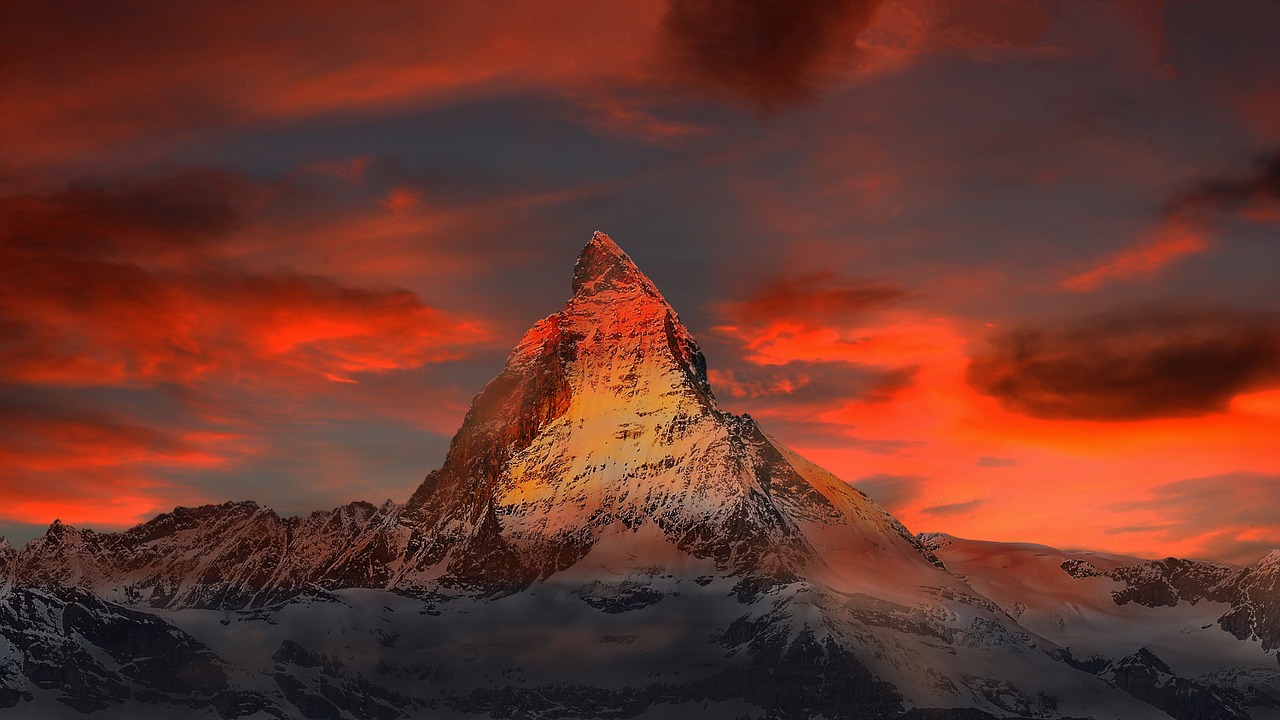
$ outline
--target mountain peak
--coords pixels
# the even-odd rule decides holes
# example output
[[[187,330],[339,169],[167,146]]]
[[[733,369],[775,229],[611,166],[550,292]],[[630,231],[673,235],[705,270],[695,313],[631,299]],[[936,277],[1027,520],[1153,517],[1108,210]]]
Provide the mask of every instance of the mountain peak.
[[[590,296],[605,290],[637,289],[653,296],[661,297],[656,287],[638,268],[632,259],[605,233],[597,230],[579,254],[574,269],[572,289],[575,297]]]
[[[833,476],[778,445],[749,418],[719,411],[708,381],[706,362],[695,340],[657,288],[610,236],[596,231],[579,255],[574,269],[573,294],[562,310],[536,323],[513,350],[502,372],[477,395],[440,468],[427,478],[406,504],[403,517],[412,529],[408,555],[416,568],[434,567],[462,581],[517,587],[569,568],[606,543],[605,555],[631,543],[658,543],[726,571],[757,577],[787,577],[812,563],[823,565],[821,548],[838,547],[873,565],[880,556],[904,559],[906,569],[933,578],[938,571],[919,550],[915,539],[883,510]]]

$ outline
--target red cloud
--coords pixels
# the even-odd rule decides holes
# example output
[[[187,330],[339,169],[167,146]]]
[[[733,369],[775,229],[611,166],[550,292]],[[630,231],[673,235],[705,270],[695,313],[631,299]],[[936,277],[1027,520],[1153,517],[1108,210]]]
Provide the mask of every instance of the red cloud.
[[[1094,268],[1063,280],[1061,285],[1068,289],[1081,292],[1092,291],[1109,282],[1116,280],[1126,280],[1156,273],[1180,258],[1206,251],[1209,246],[1202,230],[1194,224],[1172,220],[1159,229],[1152,238],[1110,257]]]
[[[602,134],[630,138],[654,145],[665,147],[673,147],[690,140],[710,134],[710,129],[691,123],[661,119],[645,108],[641,102],[605,93],[595,93],[582,96],[578,102],[581,109],[577,115],[578,120],[592,130]]]
[[[1067,323],[1025,328],[992,336],[989,346],[975,355],[966,375],[973,388],[998,399],[1010,410],[1041,418],[1128,421],[1167,417],[1192,417],[1228,411],[1232,398],[1247,392],[1274,387],[1280,380],[1280,320],[1274,314],[1200,309],[1142,308],[1115,311]]]
[[[268,423],[311,423],[320,434],[327,423],[352,412],[413,429],[457,424],[459,400],[443,392],[438,407],[409,412],[387,371],[412,369],[465,356],[491,337],[486,324],[429,306],[412,291],[391,287],[354,287],[332,278],[251,267],[244,258],[241,235],[257,232],[257,208],[270,200],[270,191],[239,176],[211,170],[190,170],[158,177],[77,183],[53,194],[0,197],[0,385],[5,410],[0,412],[0,460],[8,482],[1,497],[3,517],[37,524],[58,517],[70,522],[119,527],[174,504],[226,499],[180,479],[196,473],[234,473],[287,435],[283,428],[262,428],[264,412]],[[103,391],[119,396],[117,415],[91,410],[101,404],[83,399]],[[377,380],[369,392],[346,392],[329,383]],[[320,403],[339,391],[345,405],[320,409]],[[246,414],[243,407],[254,402],[272,408]]]
[[[843,280],[828,271],[790,276],[777,276],[758,286],[744,299],[724,305],[721,310],[725,318],[736,325],[754,325],[767,324],[780,320],[817,325],[835,322],[849,322],[867,312],[882,309],[908,297],[908,293],[893,285]]]
[[[138,521],[177,502],[201,501],[205,498],[164,481],[155,471],[162,469],[224,468],[229,454],[255,451],[251,439],[229,432],[164,430],[122,417],[82,408],[55,408],[46,403],[34,403],[8,398],[0,414],[0,465],[6,469],[3,518],[38,525],[59,517],[65,521],[118,527]]]
[[[662,23],[672,75],[684,81],[740,99],[766,110],[808,99],[813,95],[815,84],[841,54],[848,55],[855,47],[855,38],[872,21],[881,0],[761,0],[751,3],[729,3],[718,0],[670,0]]]
[[[9,381],[77,385],[147,384],[190,381],[212,375],[242,377],[287,371],[349,381],[357,373],[413,367],[460,357],[464,348],[488,337],[482,325],[428,306],[407,290],[352,288],[323,277],[247,270],[224,258],[218,247],[239,223],[251,186],[224,174],[202,171],[120,186],[75,186],[55,196],[0,198],[0,320],[9,331],[0,343],[0,376]]]
[[[1120,502],[1107,509],[1131,515],[1136,521],[1150,524],[1116,528],[1114,534],[1154,532],[1167,541],[1181,542],[1195,548],[1197,556],[1247,564],[1253,563],[1262,555],[1280,545],[1280,526],[1273,508],[1280,502],[1280,475],[1249,472],[1235,472],[1166,483],[1150,488],[1141,499]]]
[[[330,2],[267,2],[235,5],[128,0],[87,10],[78,4],[55,0],[13,9],[0,27],[5,71],[0,74],[0,92],[8,110],[0,116],[0,133],[20,159],[62,158],[119,141],[147,138],[149,151],[160,152],[168,133],[202,127],[234,125],[266,118],[301,117],[327,112],[443,101],[464,92],[521,85],[572,86],[578,77],[619,74],[634,66],[656,32],[662,7],[648,2],[595,3],[571,0],[549,14],[542,5],[513,0],[482,4],[453,0],[426,3],[400,0],[380,4],[376,11]]]

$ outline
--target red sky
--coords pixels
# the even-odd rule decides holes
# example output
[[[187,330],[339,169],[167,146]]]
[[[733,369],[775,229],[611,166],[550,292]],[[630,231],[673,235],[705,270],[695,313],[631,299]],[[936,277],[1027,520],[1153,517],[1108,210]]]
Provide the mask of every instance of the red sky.
[[[722,408],[750,413],[779,438],[868,492],[914,529],[1156,556],[1175,555],[1248,562],[1280,541],[1280,203],[1280,8],[1273,1],[854,0],[753,3],[747,11],[709,0],[476,4],[450,1],[354,7],[337,3],[36,3],[9,10],[0,37],[0,313],[0,532],[22,542],[54,520],[117,530],[175,506],[249,498],[294,513],[354,500],[403,499],[439,461],[469,402],[530,323],[562,306],[576,250],[598,229],[611,233],[656,281],[703,344]]]

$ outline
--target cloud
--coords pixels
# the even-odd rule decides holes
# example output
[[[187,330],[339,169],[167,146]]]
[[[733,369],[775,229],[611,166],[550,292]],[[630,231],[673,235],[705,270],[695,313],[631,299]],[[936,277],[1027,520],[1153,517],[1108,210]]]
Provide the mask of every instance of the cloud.
[[[757,366],[747,365],[738,370],[710,370],[713,387],[720,396],[746,401],[763,400],[773,407],[780,405],[810,407],[835,404],[853,399],[868,402],[886,401],[897,391],[912,384],[914,369],[882,370],[844,362],[815,362],[793,361],[784,365]]]
[[[58,517],[70,522],[117,529],[174,505],[253,497],[289,511],[353,499],[352,493],[385,492],[418,477],[461,417],[470,391],[458,392],[450,385],[460,370],[438,370],[487,351],[491,331],[486,323],[429,305],[412,291],[384,283],[367,287],[326,276],[292,271],[273,259],[254,259],[255,242],[274,221],[264,217],[292,200],[320,201],[307,191],[212,168],[188,168],[75,181],[54,192],[0,195],[0,463],[6,470],[0,520],[39,523]],[[380,208],[370,188],[366,212],[386,217],[413,214],[414,207]],[[363,176],[363,162],[341,172],[342,180]],[[434,385],[430,403],[404,401]]]
[[[176,503],[201,499],[199,493],[176,486],[164,478],[165,471],[178,469],[212,471],[226,467],[231,454],[252,453],[256,443],[249,437],[188,423],[178,427],[143,420],[124,412],[106,410],[95,404],[73,401],[0,384],[0,461],[6,477],[0,523],[46,524],[55,518],[115,526],[133,521]]]
[[[1280,221],[1280,148],[1255,157],[1252,168],[1241,173],[1220,175],[1203,179],[1190,189],[1171,198],[1166,211],[1172,215],[1218,214],[1231,211],[1238,212],[1247,219],[1256,218],[1272,221]]]
[[[167,141],[204,128],[248,125],[262,120],[307,118],[323,114],[417,106],[492,93],[511,88],[570,87],[582,77],[618,74],[634,66],[656,32],[663,6],[646,2],[601,3],[566,0],[551,14],[540,4],[517,0],[488,2],[388,0],[375,11],[355,9],[340,3],[309,3],[287,0],[238,5],[204,2],[165,3],[154,0],[125,0],[88,9],[66,0],[50,0],[9,14],[0,33],[4,53],[0,89],[8,110],[0,116],[0,134],[8,140],[11,161],[63,159],[113,144],[141,141],[145,151],[163,157]]]
[[[95,469],[117,468],[141,461],[157,465],[218,465],[221,459],[204,452],[177,431],[150,426],[121,415],[92,408],[39,403],[6,392],[4,407],[0,411],[0,428],[4,429],[5,441],[0,447],[0,458],[10,471],[31,471],[61,475],[82,473]],[[47,486],[38,490],[47,494]],[[84,491],[74,490],[73,495]]]
[[[937,16],[931,34],[934,43],[958,48],[982,48],[1006,46],[1027,46],[1039,40],[1061,13],[1060,2],[1053,0],[1046,2],[1027,2],[1020,0],[944,0],[933,3],[933,11]],[[930,3],[917,3],[926,6]]]
[[[603,135],[626,138],[661,147],[674,148],[695,139],[711,135],[713,131],[708,127],[694,123],[660,118],[653,112],[645,107],[642,100],[609,93],[597,92],[576,98],[577,107],[573,117],[591,130]]]
[[[254,188],[241,176],[214,168],[193,168],[122,183],[104,179],[82,179],[70,183],[62,191],[45,195],[25,195],[0,198],[1,239],[7,253],[82,258],[126,258],[140,254],[159,256],[174,253],[191,254],[223,240],[242,223],[244,211],[251,204]]]
[[[812,99],[823,76],[841,57],[850,58],[857,35],[871,23],[881,0],[767,0],[745,3],[728,0],[669,0],[662,25],[672,73],[678,80],[744,101],[766,111]]]
[[[869,315],[890,307],[909,297],[909,293],[898,286],[882,283],[845,279],[828,272],[777,275],[759,284],[741,299],[719,304],[715,310],[723,323],[712,328],[717,334],[753,351],[747,358],[757,365],[777,365],[797,361],[835,360],[849,362],[895,335],[894,329],[871,331],[863,326]]]
[[[923,508],[919,511],[923,514],[935,517],[949,517],[967,514],[986,504],[987,500],[983,499],[974,499],[969,501],[938,505]]]
[[[333,279],[281,270],[252,270],[238,265],[220,248],[245,220],[257,188],[244,178],[213,170],[187,170],[154,178],[71,183],[64,191],[47,195],[0,197],[0,324],[7,330],[0,342],[0,380],[70,385],[119,385],[185,382],[213,375],[241,377],[300,373],[336,380],[350,380],[359,373],[414,367],[460,357],[463,348],[484,339],[487,332],[477,323],[428,306],[406,289],[349,287]]]
[[[1108,509],[1124,513],[1146,514],[1159,518],[1157,523],[1135,526],[1132,531],[1159,530],[1158,539],[1193,543],[1200,548],[1200,556],[1244,564],[1252,563],[1269,550],[1280,548],[1280,522],[1274,509],[1280,505],[1280,474],[1249,472],[1234,472],[1167,483],[1152,488],[1146,498],[1111,505]]]
[[[1165,223],[1154,232],[1152,237],[1133,247],[1122,250],[1093,268],[1063,280],[1062,287],[1079,292],[1094,291],[1104,284],[1116,280],[1127,280],[1156,273],[1180,258],[1204,252],[1209,248],[1204,229],[1193,223],[1172,220]]]
[[[740,362],[736,368],[709,370],[710,379],[721,407],[732,412],[750,414],[762,422],[770,432],[790,443],[811,449],[819,447],[860,448],[873,453],[898,451],[907,443],[872,440],[861,436],[857,425],[822,420],[825,414],[855,402],[862,406],[888,402],[896,393],[914,384],[915,368],[891,370],[845,362],[815,362],[793,361],[784,365],[758,365]]]
[[[1234,396],[1280,383],[1280,317],[1272,313],[1207,310],[1142,308],[1109,312],[1071,323],[1025,328],[992,336],[987,346],[973,354],[966,377],[972,388],[999,399],[1008,410],[1040,418],[1113,421],[1140,420],[1165,417],[1192,417],[1225,411]]]
[[[1016,459],[991,456],[982,456],[975,463],[978,467],[991,468],[1003,468],[1014,467],[1020,464]]]
[[[908,292],[895,285],[841,278],[830,272],[775,276],[758,285],[749,295],[738,301],[724,305],[721,309],[725,318],[736,324],[761,325],[777,320],[822,325],[834,323],[847,323],[860,315],[894,305],[910,296]]]
[[[1246,171],[1203,178],[1187,189],[1173,193],[1165,203],[1163,215],[1158,224],[1135,244],[1110,256],[1089,269],[1066,278],[1061,283],[1064,288],[1079,292],[1091,292],[1110,282],[1153,275],[1182,258],[1211,250],[1213,235],[1231,235],[1223,232],[1223,223],[1234,220],[1262,224],[1280,223],[1280,149],[1255,158],[1252,168]]]
[[[725,342],[730,363],[712,370],[712,383],[725,407],[761,417],[783,437],[806,448],[827,447],[859,448],[872,453],[891,453],[915,443],[898,437],[867,437],[869,424],[836,417],[852,407],[864,409],[886,405],[917,384],[920,368],[935,350],[932,325],[904,317],[868,326],[870,319],[911,295],[894,285],[847,280],[825,272],[777,275],[754,287],[740,300],[718,304],[715,311],[726,324],[714,326],[712,342]]]
[[[867,495],[889,511],[894,512],[916,500],[921,495],[926,479],[915,475],[894,475],[881,473],[858,478],[849,484]]]
[[[413,191],[404,187],[396,187],[389,192],[386,197],[379,201],[379,204],[389,210],[396,215],[400,215],[418,206],[421,201],[417,194]]]

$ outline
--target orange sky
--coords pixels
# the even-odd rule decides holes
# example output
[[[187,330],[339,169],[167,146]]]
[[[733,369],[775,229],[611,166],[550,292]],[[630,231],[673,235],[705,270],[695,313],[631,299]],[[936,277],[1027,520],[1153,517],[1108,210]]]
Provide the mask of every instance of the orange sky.
[[[116,530],[177,505],[250,498],[292,513],[359,499],[403,499],[439,461],[468,404],[527,326],[563,303],[574,253],[596,228],[610,232],[656,281],[705,347],[722,408],[751,414],[776,436],[871,494],[913,529],[1124,552],[1247,561],[1280,544],[1280,445],[1280,79],[1274,2],[915,0],[761,3],[731,13],[710,0],[609,3],[391,3],[363,10],[339,3],[264,2],[250,8],[142,0],[93,9],[59,1],[26,6],[0,28],[0,136],[0,533],[23,542],[52,521]]]

